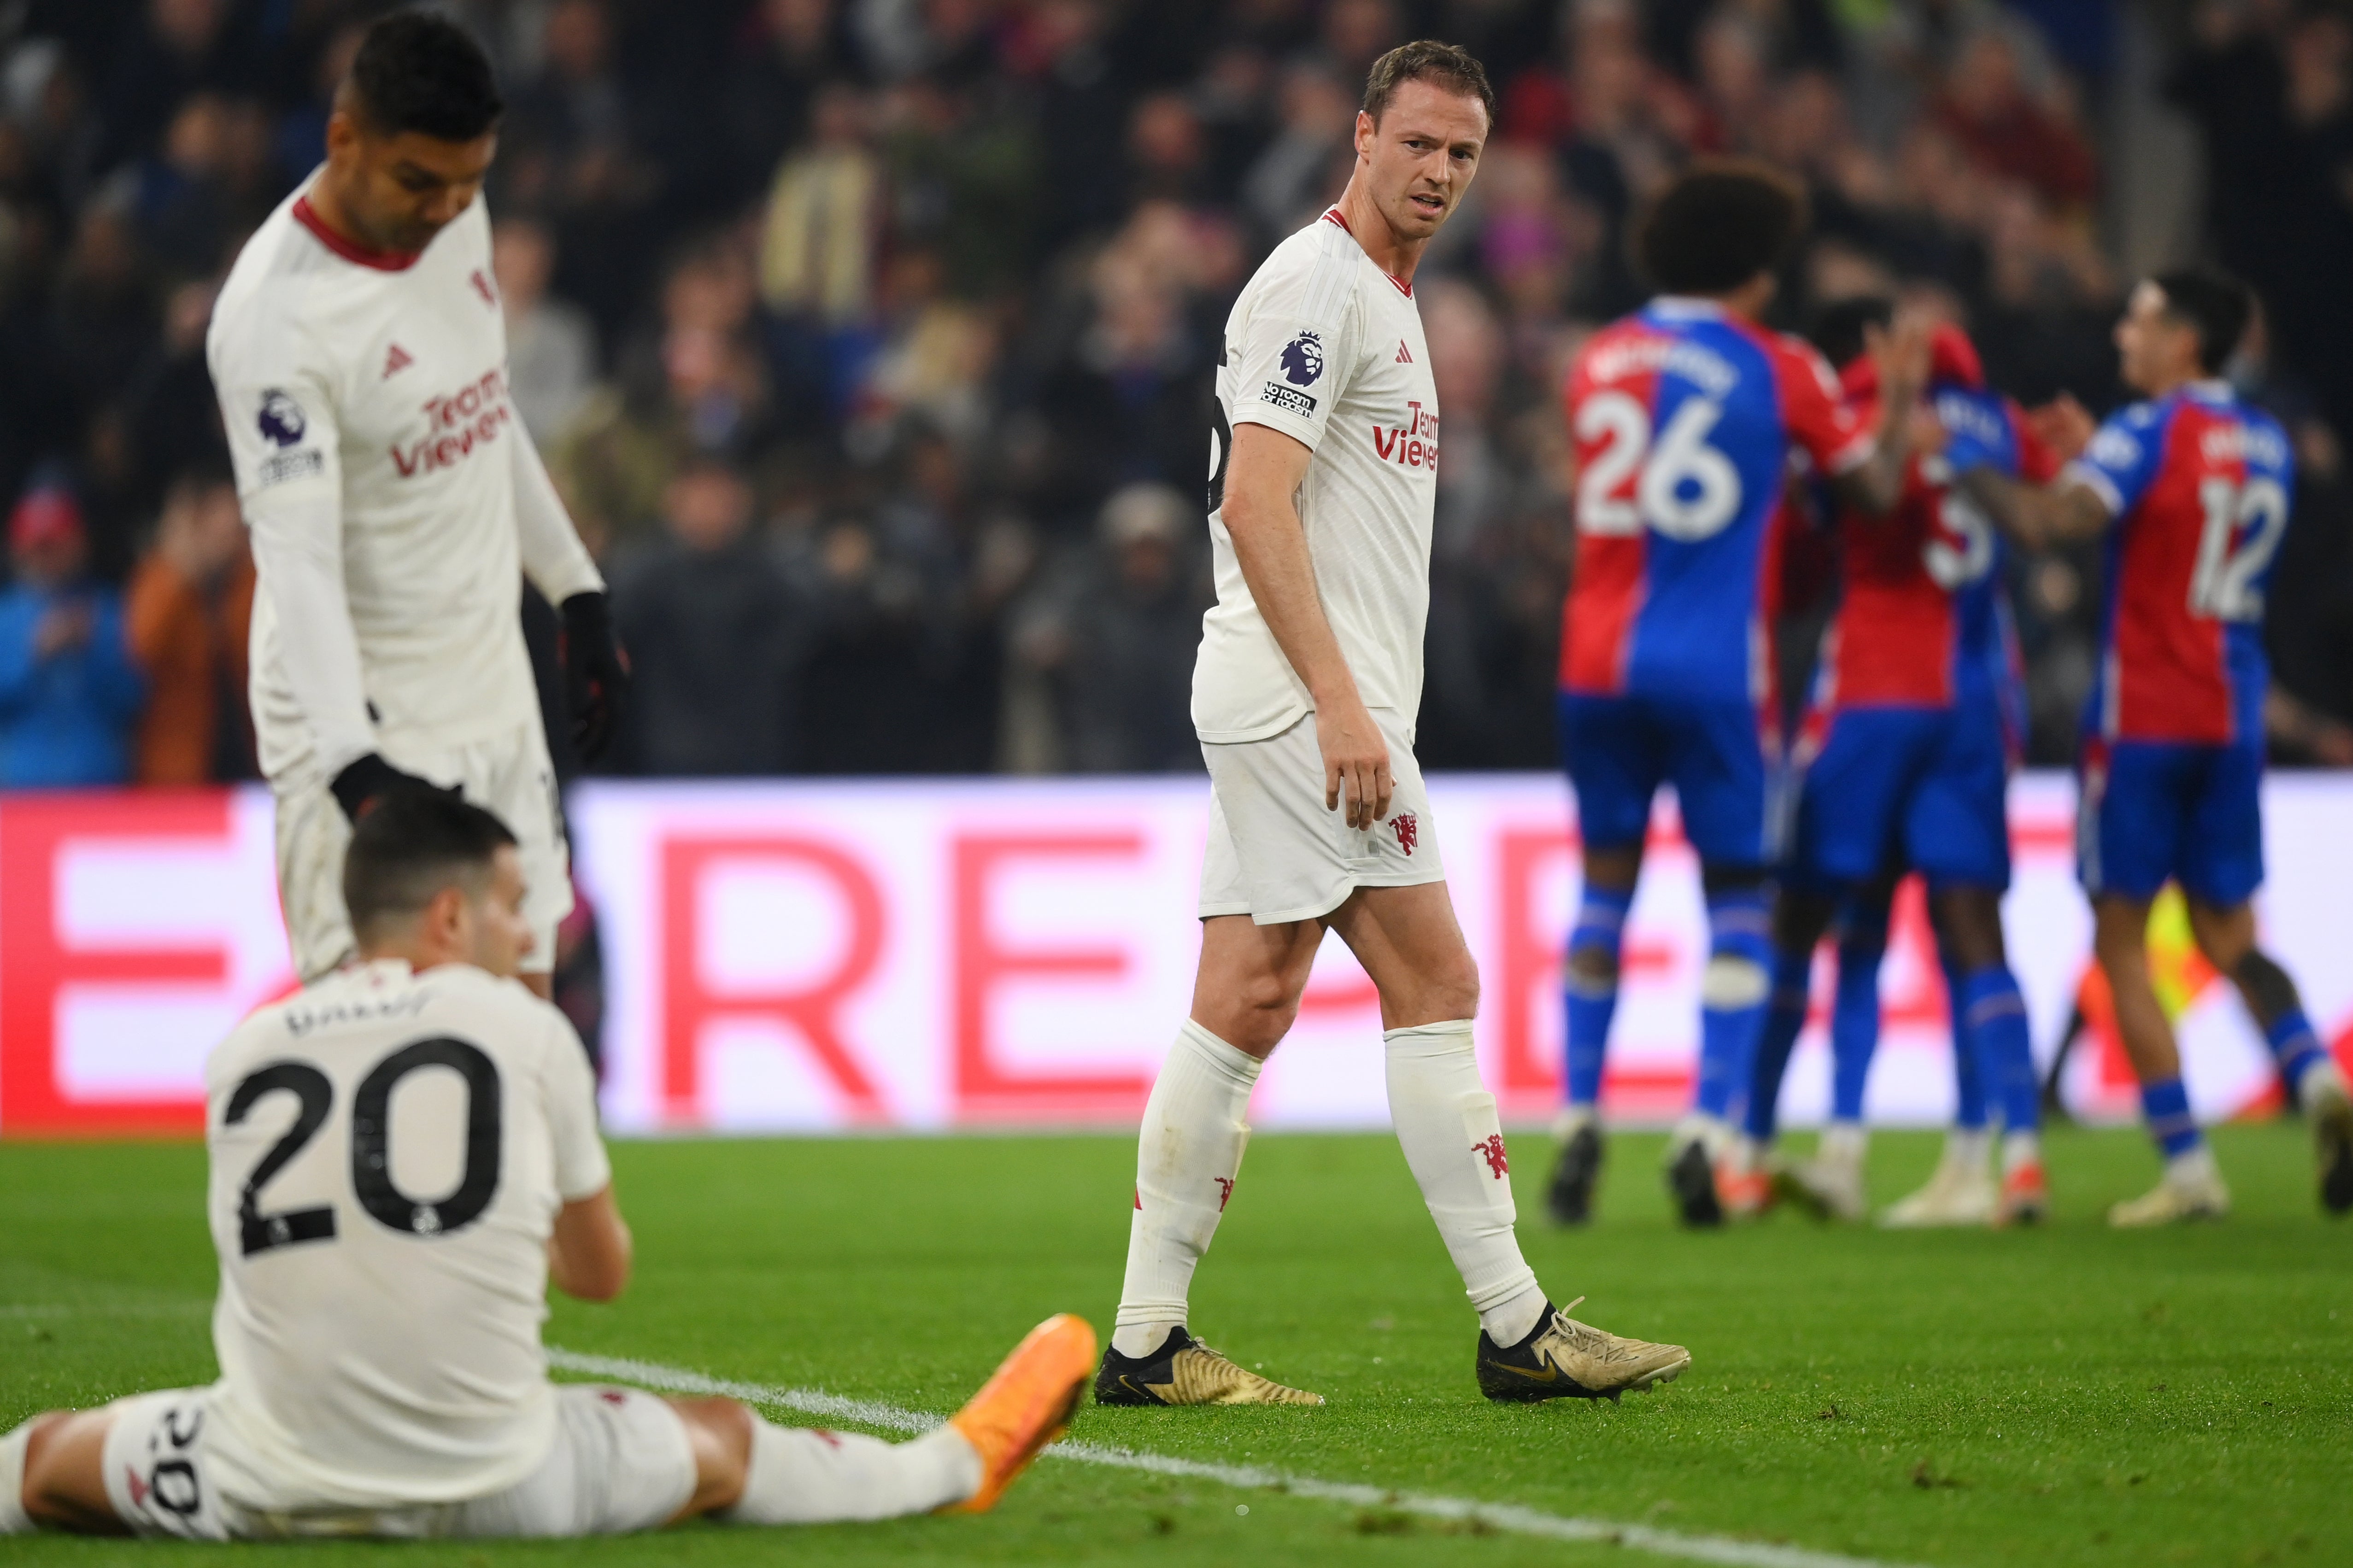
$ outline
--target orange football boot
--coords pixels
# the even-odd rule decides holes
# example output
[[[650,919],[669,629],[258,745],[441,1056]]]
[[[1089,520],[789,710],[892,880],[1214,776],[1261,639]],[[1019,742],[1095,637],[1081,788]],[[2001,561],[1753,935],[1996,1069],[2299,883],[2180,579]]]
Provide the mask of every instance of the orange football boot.
[[[984,1472],[981,1485],[970,1498],[935,1510],[944,1513],[987,1512],[1042,1450],[1065,1432],[1093,1372],[1098,1351],[1095,1332],[1084,1320],[1068,1313],[1053,1316],[1031,1331],[977,1393],[949,1422],[980,1454]]]
[[[2050,1200],[2044,1169],[2039,1162],[2024,1163],[2004,1173],[1991,1222],[1995,1227],[2041,1224],[2049,1218]]]

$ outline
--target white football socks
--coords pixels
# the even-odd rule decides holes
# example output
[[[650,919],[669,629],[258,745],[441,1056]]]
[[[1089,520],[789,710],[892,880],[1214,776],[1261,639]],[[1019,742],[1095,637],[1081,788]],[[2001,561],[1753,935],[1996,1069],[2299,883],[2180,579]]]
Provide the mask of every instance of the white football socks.
[[[1159,1347],[1171,1329],[1185,1325],[1190,1279],[1209,1245],[1237,1177],[1249,1131],[1244,1119],[1262,1063],[1187,1018],[1179,1032],[1147,1100],[1139,1138],[1137,1175],[1128,1260],[1112,1342],[1118,1353],[1137,1357]]]
[[[2004,1132],[2000,1146],[2000,1167],[2005,1177],[2021,1168],[2042,1164],[2042,1152],[2039,1132],[2027,1130]]]
[[[0,1437],[0,1537],[33,1532],[36,1528],[22,1502],[25,1469],[33,1422],[28,1420]]]
[[[1476,1064],[1471,1020],[1461,1019],[1385,1032],[1387,1093],[1398,1142],[1485,1331],[1498,1345],[1514,1345],[1535,1330],[1547,1300],[1518,1247],[1514,1229],[1515,1212],[1495,1100],[1483,1089]]]
[[[1826,1125],[1819,1140],[1816,1154],[1817,1159],[1826,1163],[1860,1165],[1864,1159],[1868,1145],[1868,1131],[1858,1121],[1833,1120]]]
[[[859,1434],[780,1427],[755,1417],[750,1459],[741,1499],[719,1517],[733,1522],[765,1525],[881,1520],[924,1512],[967,1499],[979,1489],[985,1472],[978,1450],[959,1432],[947,1425],[913,1440],[895,1445]]]

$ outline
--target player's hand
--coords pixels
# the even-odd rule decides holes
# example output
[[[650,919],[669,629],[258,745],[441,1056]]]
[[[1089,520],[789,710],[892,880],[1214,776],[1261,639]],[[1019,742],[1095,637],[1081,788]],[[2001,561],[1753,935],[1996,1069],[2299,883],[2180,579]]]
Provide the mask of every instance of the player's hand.
[[[2073,460],[2086,447],[2097,430],[2097,421],[2071,394],[2062,393],[2057,398],[2027,412],[2027,421],[2036,436],[2063,461]]]
[[[1352,698],[1346,701],[1319,705],[1315,714],[1317,737],[1324,769],[1327,809],[1344,809],[1348,827],[1367,832],[1387,816],[1394,788],[1387,743],[1364,703]]]
[[[563,631],[560,659],[564,671],[575,746],[583,763],[592,763],[606,751],[617,731],[630,679],[628,659],[610,625],[607,595],[596,591],[571,595],[562,605]]]
[[[1888,329],[1866,325],[1865,344],[1877,370],[1883,405],[1890,409],[1907,409],[1926,387],[1931,369],[1931,343],[1934,323],[1917,312],[1900,313]]]
[[[433,791],[461,796],[459,786],[442,786],[393,766],[379,753],[371,752],[360,757],[337,773],[329,786],[347,818],[354,825],[386,795],[406,790]]]

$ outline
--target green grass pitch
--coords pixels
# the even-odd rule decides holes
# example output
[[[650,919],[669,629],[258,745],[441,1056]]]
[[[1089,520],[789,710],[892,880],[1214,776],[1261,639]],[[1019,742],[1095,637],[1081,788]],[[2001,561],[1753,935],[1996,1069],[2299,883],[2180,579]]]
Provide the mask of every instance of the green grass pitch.
[[[1606,1327],[1688,1343],[1695,1361],[1678,1384],[1620,1405],[1488,1405],[1469,1375],[1474,1322],[1393,1142],[1385,1136],[1268,1136],[1253,1141],[1240,1186],[1195,1289],[1196,1328],[1226,1350],[1331,1399],[1323,1410],[1082,1411],[1074,1436],[1102,1444],[1675,1531],[1931,1565],[2353,1563],[2353,1231],[2316,1215],[2298,1125],[2223,1128],[2216,1143],[2240,1206],[2228,1224],[2156,1234],[2111,1234],[2099,1211],[2152,1180],[2156,1163],[2136,1133],[2060,1131],[2050,1148],[2057,1221],[2037,1233],[1890,1234],[1820,1227],[1788,1214],[1715,1236],[1677,1231],[1658,1185],[1656,1138],[1618,1139],[1596,1226],[1565,1235],[1540,1223],[1543,1140],[1514,1140],[1526,1249],[1550,1289]],[[549,1342],[773,1385],[812,1386],[923,1410],[951,1410],[1023,1331],[1053,1310],[1076,1310],[1107,1331],[1124,1257],[1134,1145],[1125,1137],[640,1142],[615,1148],[620,1194],[638,1236],[638,1278],[615,1306],[556,1305]],[[309,1545],[267,1549],[267,1563],[1629,1563],[1666,1559],[1269,1491],[1048,1459],[990,1516],[769,1532],[702,1526],[636,1540],[506,1545]],[[0,1430],[34,1410],[209,1379],[211,1258],[202,1223],[202,1152],[193,1145],[0,1145]],[[204,1549],[50,1539],[0,1547],[8,1563],[222,1561]],[[1877,1140],[1873,1194],[1883,1202],[1926,1176],[1936,1142],[1916,1133]]]

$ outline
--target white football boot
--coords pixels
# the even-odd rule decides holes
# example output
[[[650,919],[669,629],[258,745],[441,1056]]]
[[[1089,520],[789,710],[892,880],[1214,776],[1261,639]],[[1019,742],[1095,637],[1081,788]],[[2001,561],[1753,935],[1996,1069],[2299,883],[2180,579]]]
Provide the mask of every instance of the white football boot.
[[[2115,1204],[2107,1215],[2111,1226],[2126,1228],[2153,1227],[2201,1219],[2220,1219],[2229,1213],[2230,1196],[2209,1147],[2203,1144],[2168,1161],[2159,1184],[2142,1196]]]
[[[2320,1196],[2325,1210],[2339,1215],[2353,1208],[2353,1097],[2349,1097],[2345,1080],[2334,1061],[2325,1061],[2307,1070],[2301,1090],[2302,1110],[2312,1124]]]
[[[1857,1123],[1833,1121],[1824,1129],[1813,1155],[1776,1173],[1782,1194],[1820,1217],[1855,1223],[1867,1217],[1868,1206],[1864,1184],[1864,1161],[1868,1132]]]
[[[1989,1169],[1989,1149],[1984,1132],[1949,1134],[1944,1154],[1927,1184],[1883,1211],[1877,1222],[1885,1228],[1966,1227],[1989,1226],[1994,1218],[2000,1194]]]

